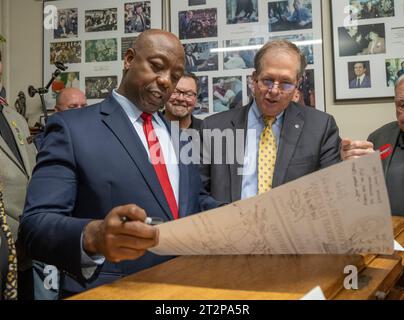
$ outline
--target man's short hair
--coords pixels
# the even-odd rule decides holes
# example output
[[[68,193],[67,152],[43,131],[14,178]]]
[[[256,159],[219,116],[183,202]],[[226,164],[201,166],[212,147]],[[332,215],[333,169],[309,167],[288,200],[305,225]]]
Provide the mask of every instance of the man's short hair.
[[[198,78],[194,73],[190,72],[184,72],[183,77],[188,78],[192,78],[195,82],[196,86],[196,90],[198,93],[199,89],[199,80]]]
[[[263,46],[259,50],[255,56],[254,61],[254,67],[258,75],[261,71],[261,61],[263,57],[267,52],[272,51],[282,51],[290,53],[295,53],[299,57],[300,61],[300,65],[298,71],[298,78],[301,78],[303,76],[305,69],[307,65],[306,59],[304,55],[296,45],[288,40],[280,39],[281,40],[276,40],[268,42]]]
[[[363,68],[367,69],[367,63],[364,61],[358,61],[354,63],[353,66],[354,66],[359,63],[360,64],[362,64]]]

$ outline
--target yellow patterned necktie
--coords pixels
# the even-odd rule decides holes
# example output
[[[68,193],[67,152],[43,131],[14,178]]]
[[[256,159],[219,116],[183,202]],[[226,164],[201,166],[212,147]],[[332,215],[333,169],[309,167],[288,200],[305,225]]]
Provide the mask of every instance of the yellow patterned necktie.
[[[3,288],[3,299],[8,300],[17,300],[17,263],[16,250],[14,242],[12,236],[11,231],[7,223],[6,218],[5,210],[3,200],[3,195],[2,190],[0,184],[0,227],[4,234],[7,240],[7,244],[9,253],[8,260],[8,271],[6,277],[6,282]]]
[[[260,138],[259,144],[258,159],[258,193],[260,194],[270,190],[272,188],[272,184],[274,171],[276,160],[277,149],[275,136],[272,129],[272,125],[276,119],[275,117],[263,116],[265,127],[262,132]]]

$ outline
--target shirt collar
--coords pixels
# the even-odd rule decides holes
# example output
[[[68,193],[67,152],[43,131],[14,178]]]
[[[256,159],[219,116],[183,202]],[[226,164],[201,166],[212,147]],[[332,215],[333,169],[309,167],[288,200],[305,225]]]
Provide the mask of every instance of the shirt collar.
[[[122,107],[127,115],[136,122],[138,121],[141,116],[143,112],[132,102],[124,96],[118,93],[116,89],[113,89],[112,92],[113,97],[115,98]],[[153,115],[153,119],[158,123],[160,123],[159,120],[158,112],[154,112]]]

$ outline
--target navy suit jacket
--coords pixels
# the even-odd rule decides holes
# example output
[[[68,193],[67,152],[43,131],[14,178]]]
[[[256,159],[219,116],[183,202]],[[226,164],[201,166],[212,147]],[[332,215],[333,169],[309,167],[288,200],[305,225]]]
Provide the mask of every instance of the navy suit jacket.
[[[365,75],[365,76],[362,82],[358,87],[357,84],[357,78],[354,78],[354,79],[350,81],[349,87],[352,88],[370,88],[371,86],[371,81],[369,77]]]
[[[148,158],[147,153],[133,126],[123,109],[113,97],[110,96],[102,102],[79,110],[71,110],[54,114],[48,121],[43,142],[37,158],[37,163],[28,189],[25,207],[20,224],[19,239],[23,249],[30,257],[56,266],[64,271],[60,287],[67,295],[85,290],[165,261],[172,257],[158,256],[148,252],[137,260],[118,263],[105,262],[90,281],[83,278],[81,267],[81,237],[84,227],[93,219],[103,219],[113,207],[132,203],[141,207],[151,216],[160,217],[166,221],[172,219],[169,207],[153,167]],[[179,216],[181,217],[216,207],[217,203],[213,198],[209,197],[202,187],[198,169],[195,165],[186,165],[179,163]]]

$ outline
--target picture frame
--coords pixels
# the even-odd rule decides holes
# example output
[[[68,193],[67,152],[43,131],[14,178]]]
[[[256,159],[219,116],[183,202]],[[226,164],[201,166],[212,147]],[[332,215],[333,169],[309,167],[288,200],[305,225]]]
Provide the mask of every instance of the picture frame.
[[[140,32],[152,28],[162,29],[163,12],[161,0],[104,0],[90,1],[68,0],[44,1],[44,12],[56,13],[53,22],[52,28],[44,28],[43,61],[43,83],[47,83],[56,69],[55,61],[61,61],[68,69],[62,71],[56,78],[45,97],[45,103],[48,110],[54,109],[57,92],[66,87],[77,87],[86,93],[88,104],[92,104],[101,101],[119,84],[122,77],[124,56],[127,49],[133,44]]]
[[[404,45],[404,29],[402,21],[404,20],[404,0],[332,0],[331,5],[334,76],[334,97],[335,101],[362,99],[389,98],[394,96],[394,86],[399,74],[404,74],[404,54],[402,49]]]
[[[234,107],[240,107],[247,104],[252,97],[251,83],[254,55],[263,44],[273,39],[287,39],[297,44],[304,53],[309,63],[301,85],[300,103],[310,105],[325,112],[323,57],[323,43],[321,5],[321,0],[301,0],[302,6],[309,10],[310,18],[305,21],[296,21],[294,17],[294,0],[272,0],[266,1],[252,0],[248,1],[230,0],[217,1],[213,0],[200,1],[198,5],[189,5],[195,3],[187,0],[176,0],[170,2],[170,19],[171,31],[179,37],[184,46],[185,52],[191,54],[185,69],[204,79],[203,94],[198,94],[198,103],[194,113],[202,117],[212,113],[224,111]],[[240,3],[250,3],[243,8]],[[220,97],[218,93],[218,89],[224,94]],[[207,43],[211,43],[209,49]],[[210,70],[207,65],[211,66]]]

